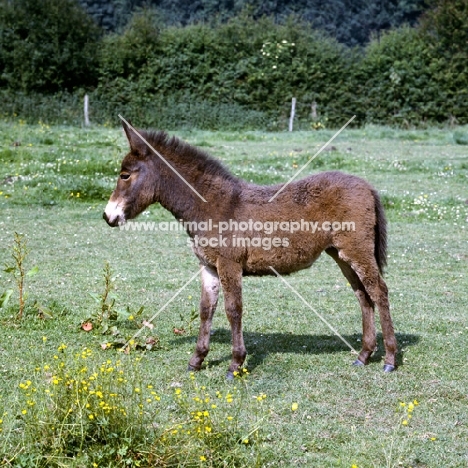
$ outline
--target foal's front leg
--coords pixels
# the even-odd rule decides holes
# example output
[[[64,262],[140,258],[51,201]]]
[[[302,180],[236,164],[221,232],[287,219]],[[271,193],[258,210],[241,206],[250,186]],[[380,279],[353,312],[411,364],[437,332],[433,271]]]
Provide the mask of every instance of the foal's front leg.
[[[231,326],[232,340],[232,358],[227,375],[227,379],[232,379],[236,371],[243,366],[246,355],[246,349],[244,343],[242,329],[242,269],[241,265],[233,261],[220,257],[218,261],[217,269],[224,295],[225,309],[226,314]]]
[[[217,272],[209,267],[205,267],[201,273],[202,290],[200,304],[200,326],[198,339],[195,352],[189,362],[188,370],[199,370],[209,350],[210,330],[211,330],[212,320],[217,304],[219,293],[219,278]]]

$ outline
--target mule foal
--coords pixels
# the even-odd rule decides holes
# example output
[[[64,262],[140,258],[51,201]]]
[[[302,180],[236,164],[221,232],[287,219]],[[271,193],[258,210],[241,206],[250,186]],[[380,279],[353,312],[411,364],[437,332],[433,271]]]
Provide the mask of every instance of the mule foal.
[[[282,276],[310,267],[324,250],[334,259],[352,287],[361,307],[363,333],[362,348],[355,365],[367,365],[376,346],[374,307],[378,308],[386,352],[384,371],[389,372],[396,368],[396,340],[390,315],[387,287],[381,275],[386,262],[386,222],[382,205],[376,190],[361,178],[339,172],[325,172],[312,175],[283,186],[260,186],[243,181],[232,174],[219,162],[200,150],[162,132],[135,131],[130,125],[123,124],[131,150],[122,161],[120,175],[103,215],[109,226],[120,226],[137,216],[153,203],[159,203],[178,220],[183,221],[195,255],[202,266],[202,291],[200,303],[200,329],[195,351],[189,362],[189,369],[199,370],[209,351],[210,330],[221,286],[224,294],[225,311],[232,331],[232,358],[228,371],[229,378],[243,365],[246,355],[242,331],[242,276],[273,275],[272,268]],[[335,222],[354,225],[355,229],[334,228]],[[308,228],[313,221],[315,226],[323,226],[317,230]],[[291,225],[288,231],[274,226]],[[293,224],[302,228],[292,230]]]

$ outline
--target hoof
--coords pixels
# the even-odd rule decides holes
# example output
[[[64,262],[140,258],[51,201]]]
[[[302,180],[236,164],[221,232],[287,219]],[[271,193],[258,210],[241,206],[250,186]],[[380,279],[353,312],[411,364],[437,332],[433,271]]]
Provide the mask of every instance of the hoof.
[[[228,371],[226,375],[226,379],[230,381],[234,380],[234,376],[233,372],[229,371]]]
[[[365,363],[364,363],[358,359],[357,359],[353,362],[353,366],[359,366],[357,367],[365,366]]]
[[[198,369],[194,367],[189,364],[187,368],[187,371],[190,372],[196,372],[200,370],[201,369]]]
[[[394,371],[396,368],[396,366],[388,364],[384,364],[383,368],[384,372],[388,373]]]

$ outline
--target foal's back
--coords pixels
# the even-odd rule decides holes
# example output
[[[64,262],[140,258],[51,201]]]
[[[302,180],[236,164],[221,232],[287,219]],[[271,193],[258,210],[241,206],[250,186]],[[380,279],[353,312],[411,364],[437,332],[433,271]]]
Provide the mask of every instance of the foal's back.
[[[338,249],[358,249],[374,254],[375,240],[374,230],[377,223],[376,204],[379,198],[371,185],[359,177],[334,171],[312,175],[288,185],[270,202],[269,201],[283,186],[259,186],[245,183],[238,202],[233,209],[232,218],[240,222],[247,222],[251,220],[264,229],[237,230],[228,234],[237,237],[261,238],[263,242],[237,243],[233,252],[242,264],[245,275],[271,274],[271,266],[281,273],[290,273],[310,266],[324,250],[331,248]],[[274,244],[269,246],[268,239]]]

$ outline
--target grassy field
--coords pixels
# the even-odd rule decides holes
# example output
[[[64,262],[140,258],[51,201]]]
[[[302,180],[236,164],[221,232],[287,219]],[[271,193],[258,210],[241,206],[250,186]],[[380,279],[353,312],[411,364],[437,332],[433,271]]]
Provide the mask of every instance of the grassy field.
[[[468,465],[468,362],[468,158],[467,129],[395,130],[378,126],[346,131],[333,142],[334,149],[323,153],[309,165],[307,172],[337,169],[364,177],[380,190],[389,222],[389,261],[386,276],[400,351],[398,370],[390,375],[382,372],[382,342],[372,363],[364,368],[352,368],[353,354],[328,328],[275,278],[246,278],[244,283],[245,329],[248,375],[229,383],[224,378],[230,358],[230,331],[220,300],[206,369],[193,376],[185,371],[196,340],[199,281],[194,281],[141,333],[144,338],[152,337],[152,350],[134,349],[126,355],[116,345],[134,334],[142,320],[154,315],[195,273],[198,265],[182,234],[159,232],[127,232],[109,228],[101,217],[127,147],[121,130],[101,127],[85,129],[20,123],[0,123],[0,262],[10,265],[15,231],[22,234],[30,251],[25,261],[26,270],[38,265],[38,274],[25,278],[27,296],[24,318],[17,321],[18,297],[11,273],[0,272],[0,292],[14,290],[9,302],[0,312],[0,466],[33,467],[151,466],[324,467],[463,467]],[[330,130],[314,132],[274,133],[173,132],[219,158],[238,176],[263,185],[285,181],[334,134]],[[360,310],[351,290],[332,260],[323,256],[309,269],[287,279],[357,350],[361,336]],[[103,318],[102,296],[106,261],[110,265],[115,303],[106,302],[107,311],[116,312],[117,317]],[[146,220],[172,220],[171,215],[155,204],[140,217]],[[85,333],[80,325],[89,320],[95,328]],[[99,320],[111,325],[106,333]]]

